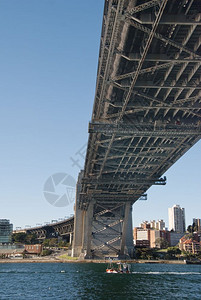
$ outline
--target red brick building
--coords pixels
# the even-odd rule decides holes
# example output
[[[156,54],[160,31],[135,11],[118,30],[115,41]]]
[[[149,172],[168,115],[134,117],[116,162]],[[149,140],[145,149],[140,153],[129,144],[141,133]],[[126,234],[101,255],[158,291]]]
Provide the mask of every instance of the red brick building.
[[[35,244],[33,245],[25,245],[25,253],[28,254],[33,254],[37,255],[41,254],[41,253],[43,249],[42,245],[40,244]]]

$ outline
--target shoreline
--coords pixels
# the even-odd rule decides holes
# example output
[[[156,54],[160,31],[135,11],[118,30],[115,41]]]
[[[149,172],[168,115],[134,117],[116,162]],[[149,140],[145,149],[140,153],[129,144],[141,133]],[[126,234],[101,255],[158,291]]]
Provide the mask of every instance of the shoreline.
[[[90,259],[80,260],[79,259],[75,260],[55,259],[37,259],[31,258],[33,259],[0,259],[0,264],[19,263],[108,263],[111,261],[107,260],[95,260]],[[137,263],[144,264],[142,263],[155,264],[186,264],[186,262],[182,260],[140,260],[134,259],[132,260],[116,260],[112,261],[115,263],[116,262],[124,261],[128,263],[133,263],[133,264]]]

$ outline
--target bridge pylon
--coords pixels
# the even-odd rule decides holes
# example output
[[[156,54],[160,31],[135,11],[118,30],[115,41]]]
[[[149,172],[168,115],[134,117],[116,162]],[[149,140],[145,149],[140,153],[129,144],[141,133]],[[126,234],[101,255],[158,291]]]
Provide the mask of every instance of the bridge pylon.
[[[86,207],[80,207],[80,200],[82,185],[83,172],[80,172],[78,179],[76,193],[75,215],[74,222],[74,234],[72,250],[72,256],[83,258],[95,258],[112,257],[127,258],[133,257],[134,247],[133,243],[132,220],[132,204],[130,201],[126,202],[124,201],[120,202],[119,199],[116,201],[108,202],[101,199],[101,194],[99,199],[90,199]]]

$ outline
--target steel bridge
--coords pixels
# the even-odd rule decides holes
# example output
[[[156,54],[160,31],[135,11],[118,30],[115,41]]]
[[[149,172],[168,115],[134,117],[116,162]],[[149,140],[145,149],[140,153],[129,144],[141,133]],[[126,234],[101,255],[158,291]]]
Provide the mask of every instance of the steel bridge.
[[[166,178],[162,176],[178,159],[200,139],[201,134],[201,0],[105,0],[100,47],[95,97],[92,117],[89,127],[89,139],[84,169],[80,174],[78,179],[75,214],[73,249],[72,256],[82,255],[86,257],[110,255],[132,256],[133,246],[131,209],[134,202],[141,198],[146,198],[146,191],[154,184],[166,184]]]
[[[39,241],[42,241],[47,238],[54,238],[61,237],[65,238],[71,245],[72,241],[74,228],[74,217],[70,217],[70,218],[60,221],[54,222],[44,225],[27,228],[13,231],[16,233],[24,232],[28,234],[34,234]]]

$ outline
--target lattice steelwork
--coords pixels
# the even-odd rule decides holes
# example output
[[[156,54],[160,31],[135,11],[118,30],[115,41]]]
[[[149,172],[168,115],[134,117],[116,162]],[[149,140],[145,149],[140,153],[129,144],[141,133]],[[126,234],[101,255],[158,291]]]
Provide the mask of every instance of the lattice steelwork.
[[[165,180],[162,176],[182,155],[200,139],[201,135],[201,6],[200,0],[154,0],[150,1],[136,0],[106,0],[104,11],[95,97],[92,119],[89,126],[89,138],[80,199],[80,208],[85,209],[92,200],[104,206],[129,201],[133,203],[143,195],[152,184],[165,184]]]

